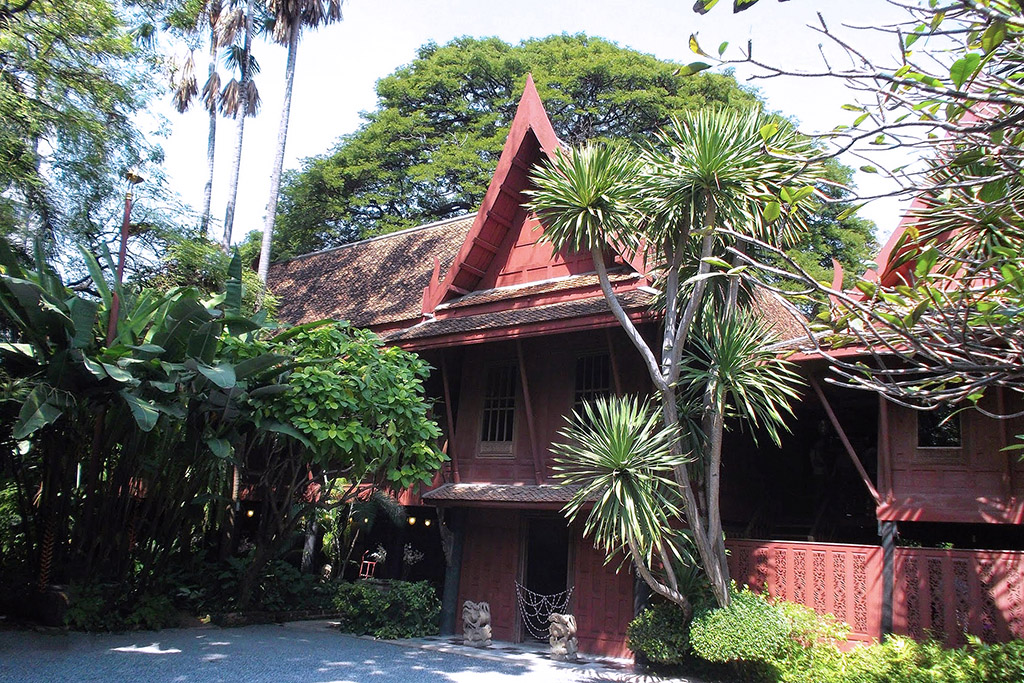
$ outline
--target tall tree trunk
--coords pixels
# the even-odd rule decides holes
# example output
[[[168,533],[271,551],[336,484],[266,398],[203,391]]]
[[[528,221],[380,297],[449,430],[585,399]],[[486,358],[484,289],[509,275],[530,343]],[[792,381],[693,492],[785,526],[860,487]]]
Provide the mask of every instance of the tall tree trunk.
[[[294,83],[296,56],[301,28],[301,23],[296,19],[289,36],[288,53],[285,76],[285,89],[278,135],[276,156],[272,174],[258,269],[258,274],[262,284],[259,295],[259,302],[262,303],[269,269],[270,251],[283,168],[284,156],[288,130],[292,94]]]
[[[241,84],[243,96],[242,114],[237,123],[237,129],[235,146],[230,177],[229,192],[225,215],[223,236],[221,242],[225,251],[229,251],[233,232],[233,223],[236,205],[244,134],[245,120],[250,114],[248,106],[248,91],[251,74],[249,66],[253,28],[253,22],[254,0],[247,0],[245,35],[243,49],[242,76]]]
[[[217,117],[216,106],[209,106],[208,110],[209,116],[209,126],[207,148],[207,179],[204,187],[203,206],[201,217],[201,228],[205,237],[210,238],[210,220],[215,161]],[[211,26],[210,35],[210,62],[208,71],[209,79],[213,77],[216,71],[217,39],[215,28]]]

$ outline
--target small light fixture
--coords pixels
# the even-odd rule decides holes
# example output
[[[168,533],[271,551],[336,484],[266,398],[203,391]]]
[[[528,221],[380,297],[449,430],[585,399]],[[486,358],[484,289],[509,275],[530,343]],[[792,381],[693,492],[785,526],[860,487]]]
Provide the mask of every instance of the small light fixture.
[[[246,516],[250,518],[254,516],[254,510],[252,509],[248,509],[246,512]]]
[[[429,527],[431,524],[431,520],[429,519],[425,519],[424,521],[424,525],[425,527]]]
[[[369,521],[368,518],[364,518],[363,521],[364,524],[368,524]]]
[[[415,525],[416,521],[416,517],[412,516],[411,515],[408,519],[408,523],[410,526]]]

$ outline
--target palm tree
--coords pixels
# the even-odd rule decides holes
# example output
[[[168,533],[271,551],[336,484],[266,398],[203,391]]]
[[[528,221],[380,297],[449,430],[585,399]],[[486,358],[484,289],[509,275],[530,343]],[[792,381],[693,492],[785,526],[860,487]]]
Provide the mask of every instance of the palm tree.
[[[274,16],[273,36],[276,41],[288,46],[285,76],[285,89],[277,142],[277,148],[272,174],[258,270],[260,279],[265,285],[269,268],[270,248],[276,216],[276,211],[283,170],[284,153],[286,144],[295,71],[296,55],[303,27],[313,29],[342,19],[341,6],[343,0],[270,0],[269,8]]]
[[[665,427],[680,424],[680,382],[685,350],[694,340],[703,312],[710,311],[709,319],[738,307],[740,276],[712,270],[727,240],[718,230],[726,229],[768,237],[772,242],[784,242],[803,228],[813,182],[820,177],[820,169],[805,162],[811,147],[789,125],[754,112],[744,115],[725,112],[699,112],[675,122],[657,138],[657,145],[634,157],[620,150],[589,146],[559,154],[534,172],[531,208],[538,213],[545,227],[544,237],[560,249],[590,250],[608,306],[643,359],[660,402]],[[680,492],[682,509],[701,562],[720,605],[729,604],[728,573],[718,502],[722,431],[728,394],[708,380],[692,421],[704,434],[690,443],[699,443],[704,489],[701,503],[686,465],[673,464],[674,478]],[[610,244],[626,250],[643,249],[647,260],[655,265],[664,294],[661,348],[648,345],[613,294],[604,262]],[[674,463],[683,456],[683,446],[676,440],[669,449]],[[706,295],[709,291],[721,294],[718,307]],[[715,377],[716,360],[711,359],[709,377]]]
[[[202,88],[203,107],[207,110],[209,118],[207,145],[207,178],[204,188],[203,205],[200,222],[203,233],[207,235],[210,220],[216,143],[217,113],[221,79],[217,67],[217,52],[222,43],[219,38],[222,7],[220,0],[212,0],[205,5],[200,15],[200,23],[205,21],[209,30],[209,56],[208,77]],[[196,78],[194,57],[191,51],[184,64],[180,78],[174,85],[172,97],[173,104],[179,113],[186,112],[200,93]]]
[[[245,11],[236,10],[243,17],[244,27],[244,36],[242,46],[233,45],[229,55],[231,63],[239,69],[240,79],[234,79],[225,86],[222,96],[222,113],[237,118],[237,132],[231,171],[228,199],[226,207],[222,244],[226,252],[230,249],[238,187],[244,133],[245,119],[256,115],[260,107],[260,96],[252,77],[258,70],[258,65],[251,53],[255,5],[254,0],[247,0]],[[234,42],[234,34],[239,27],[232,21],[230,32],[225,32],[224,39],[230,44]]]

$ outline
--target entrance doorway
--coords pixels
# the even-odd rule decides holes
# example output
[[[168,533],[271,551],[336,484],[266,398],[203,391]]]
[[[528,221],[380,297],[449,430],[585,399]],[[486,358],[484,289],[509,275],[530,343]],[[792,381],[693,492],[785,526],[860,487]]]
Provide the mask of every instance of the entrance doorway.
[[[528,604],[520,604],[520,616],[523,622],[522,634],[524,639],[546,640],[547,626],[547,614],[541,614],[529,604],[532,598],[534,602],[541,596],[555,597],[564,594],[571,587],[570,574],[570,548],[568,527],[564,519],[558,516],[527,517],[525,556],[522,584],[527,590],[522,592],[521,601]]]

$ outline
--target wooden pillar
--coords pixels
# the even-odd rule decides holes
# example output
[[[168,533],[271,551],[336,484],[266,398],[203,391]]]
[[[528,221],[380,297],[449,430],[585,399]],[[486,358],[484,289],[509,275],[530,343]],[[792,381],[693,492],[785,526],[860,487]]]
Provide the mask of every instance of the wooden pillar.
[[[455,429],[452,406],[449,379],[449,374],[447,369],[446,354],[442,348],[440,356],[441,358],[441,369],[447,425],[447,454],[451,460],[452,466],[453,483],[460,483],[461,478],[460,476],[458,456],[455,447]]]
[[[439,523],[447,525],[452,536],[451,550],[447,557],[443,587],[440,631],[441,635],[454,635],[457,631],[460,611],[458,601],[461,573],[461,568],[466,526],[465,509],[451,509],[444,514],[442,522],[439,518]]]
[[[623,394],[621,379],[617,358],[615,352],[610,328],[605,328],[605,334],[613,380],[614,388],[616,396],[622,396]]]
[[[881,628],[883,638],[893,633],[893,600],[895,576],[895,560],[894,555],[897,530],[896,522],[890,521],[880,521],[879,526],[879,534],[882,540],[883,557],[882,584]]]
[[[892,475],[892,464],[891,441],[889,418],[889,402],[883,395],[879,394],[879,444],[878,448],[879,466],[879,475],[882,500],[890,503],[894,498]]]
[[[541,459],[538,451],[533,411],[528,382],[524,355],[521,342],[517,338],[516,345],[521,386],[524,400],[527,425],[536,484],[540,485],[545,481]]]

